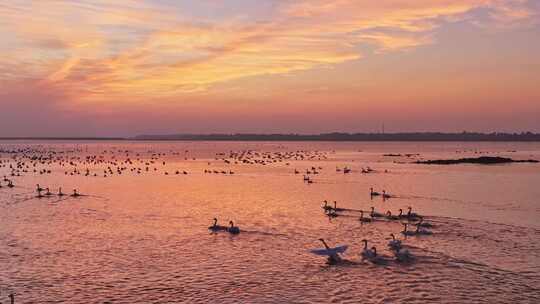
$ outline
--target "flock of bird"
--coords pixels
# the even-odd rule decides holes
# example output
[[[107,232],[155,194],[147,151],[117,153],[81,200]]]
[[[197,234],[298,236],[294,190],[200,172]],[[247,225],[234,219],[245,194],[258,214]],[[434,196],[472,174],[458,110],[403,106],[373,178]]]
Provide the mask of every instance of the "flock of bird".
[[[46,188],[42,188],[38,183],[36,186],[36,190],[37,194],[36,197],[39,198],[55,196],[62,197],[68,195],[64,193],[63,194],[61,186],[60,188],[59,188],[57,193],[52,193],[48,187]],[[72,197],[76,197],[83,196],[76,190],[78,189],[73,189],[73,193],[68,196]],[[44,194],[42,193],[45,192]]]
[[[8,168],[10,177],[18,177],[29,174],[52,174],[53,169],[61,169],[66,176],[105,177],[124,174],[128,172],[135,174],[140,174],[152,172],[160,172],[164,175],[189,175],[187,170],[165,168],[167,163],[163,160],[166,156],[172,156],[181,157],[180,153],[172,150],[167,153],[150,150],[142,152],[136,152],[124,149],[105,149],[96,153],[90,153],[86,150],[81,148],[62,150],[56,150],[38,146],[33,147],[10,149],[0,149],[0,154],[7,154],[12,156],[6,159],[0,159],[0,168]],[[253,150],[243,150],[215,154],[214,161],[226,164],[264,165],[286,162],[287,167],[291,161],[314,160],[324,160],[328,158],[327,152],[301,150],[290,152],[261,152]],[[231,170],[206,168],[204,174],[215,174],[232,175],[236,173]],[[189,154],[190,150],[185,150],[183,157],[185,161],[197,159]],[[306,174],[319,174],[314,167],[312,171],[306,170]],[[213,162],[208,162],[208,166],[212,166]]]
[[[342,208],[337,208],[337,201],[334,201],[332,207],[326,199],[322,207],[325,214],[329,217],[337,217],[341,215],[345,212],[357,212],[361,214],[358,219],[360,223],[393,222],[398,222],[402,224],[403,229],[400,233],[405,237],[409,236],[432,235],[430,228],[434,228],[433,224],[424,221],[424,217],[412,211],[412,207],[407,207],[407,213],[404,213],[403,209],[398,209],[399,213],[394,216],[389,209],[384,213],[378,213],[372,205],[370,211]],[[394,233],[391,233],[387,247],[391,251],[398,262],[409,262],[414,258],[410,251],[404,247],[402,240],[397,239]],[[335,247],[330,247],[322,237],[320,240],[325,248],[313,250],[310,252],[328,257],[327,264],[335,264],[342,261],[340,254],[346,251],[347,245]],[[377,248],[373,245],[370,249],[368,245],[368,240],[363,239],[364,247],[360,254],[361,260],[376,263],[384,261],[383,257],[377,253]],[[213,224],[207,228],[213,233],[223,232],[227,232],[235,235],[240,233],[240,228],[234,225],[234,221],[229,221],[229,226],[223,226],[218,224],[218,219],[214,217]],[[393,197],[384,190],[380,193],[370,188],[370,196],[381,196],[384,200]],[[407,229],[411,225],[417,228],[413,230]],[[369,217],[365,216],[367,213]]]
[[[335,200],[332,207],[325,199],[322,209],[327,217],[337,217],[341,215],[345,212],[359,212],[358,221],[362,224],[366,223],[389,222],[398,222],[404,227],[400,233],[405,237],[409,236],[432,235],[430,228],[434,228],[433,224],[424,221],[424,217],[416,213],[412,212],[412,207],[408,207],[407,213],[404,213],[403,209],[398,209],[399,213],[394,216],[389,209],[384,213],[377,212],[372,205],[370,211],[342,208],[337,208],[337,203]],[[412,260],[413,256],[410,251],[404,248],[401,240],[398,240],[392,232],[387,246],[398,262],[407,262]],[[333,264],[343,261],[340,255],[349,247],[346,245],[335,247],[330,247],[324,239],[318,239],[324,244],[325,250],[316,249],[311,252],[328,257],[327,264]],[[365,239],[361,241],[365,244],[360,254],[362,261],[369,261],[374,263],[378,263],[384,260],[377,252],[377,248],[373,245],[370,249],[368,245],[368,240]],[[393,197],[384,190],[380,193],[370,188],[370,196],[381,196],[384,200]],[[415,230],[408,230],[409,226],[416,226]]]
[[[0,168],[6,168],[10,177],[15,178],[27,175],[45,175],[54,173],[62,173],[66,176],[105,177],[119,176],[128,173],[137,174],[159,173],[163,175],[189,175],[188,171],[181,169],[170,169],[164,159],[169,156],[183,157],[185,161],[197,159],[186,150],[182,152],[157,153],[151,150],[140,152],[111,148],[92,153],[82,148],[53,150],[40,146],[20,149],[0,150],[0,154],[7,154],[12,156],[6,159],[0,159]],[[244,150],[225,153],[215,153],[213,161],[207,161],[208,168],[204,168],[204,174],[232,175],[236,173],[230,169],[210,168],[214,163],[227,165],[231,164],[264,166],[279,163],[289,166],[292,161],[319,161],[328,159],[329,152],[299,150],[290,152],[261,152],[253,150]],[[411,206],[405,214],[401,208],[395,216],[389,209],[384,213],[377,212],[373,206],[370,211],[338,208],[336,200],[332,206],[325,200],[322,209],[328,217],[337,217],[347,212],[359,212],[358,221],[363,224],[382,222],[400,222],[403,226],[402,235],[407,236],[433,234],[428,230],[434,226],[424,221],[423,217],[413,212]],[[403,241],[396,238],[394,234],[390,234],[390,238],[387,246],[399,262],[411,261],[413,256],[403,245]],[[340,254],[346,250],[347,246],[330,247],[324,239],[320,239],[325,248],[313,250],[312,253],[328,256],[328,263],[333,264],[342,261]],[[37,183],[35,190],[36,198],[59,197],[76,197],[85,196],[75,189],[69,194],[64,193],[61,187],[54,191]],[[226,225],[220,225],[215,217],[208,229],[211,233],[227,233],[233,235],[239,234],[242,230],[231,221]],[[360,254],[361,259],[376,263],[382,258],[375,246],[368,246],[369,240],[362,240],[364,247]],[[303,182],[310,184],[314,182],[313,176],[320,174],[324,168],[317,166],[311,166],[304,170],[293,169],[295,175],[303,174]],[[371,197],[380,197],[384,200],[395,197],[384,190],[378,192],[371,188],[369,193]],[[0,182],[0,187],[15,188],[13,180],[5,176]],[[354,171],[351,167],[336,167],[336,173],[350,174]],[[370,167],[360,168],[359,172],[365,174],[377,172]],[[416,225],[416,229],[408,228]]]
[[[233,220],[229,221],[229,226],[224,226],[218,225],[218,220],[217,218],[213,218],[214,221],[213,225],[209,226],[208,229],[213,232],[225,231],[231,234],[239,234],[240,232],[240,228],[236,226],[234,226],[234,222],[232,221]]]

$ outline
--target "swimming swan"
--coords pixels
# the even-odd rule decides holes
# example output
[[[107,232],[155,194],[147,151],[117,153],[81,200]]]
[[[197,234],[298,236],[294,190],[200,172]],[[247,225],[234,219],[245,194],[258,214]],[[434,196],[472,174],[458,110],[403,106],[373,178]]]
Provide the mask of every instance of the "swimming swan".
[[[389,209],[386,213],[386,214],[385,218],[389,220],[398,220],[399,218],[398,216],[392,215],[390,210]]]
[[[408,209],[407,216],[409,219],[413,218],[417,218],[421,217],[416,213],[413,213],[412,211],[412,207],[409,206]]]
[[[370,249],[368,249],[368,245],[367,247],[368,242],[365,238],[361,241],[364,242],[364,248],[362,252],[361,253],[362,261],[367,260],[371,261],[375,259],[377,256],[376,248],[374,247],[373,247]]]
[[[372,187],[371,189],[370,187],[370,196],[377,196],[382,195],[378,192],[375,192]]]
[[[330,264],[334,264],[342,260],[341,259],[341,258],[337,252],[334,253],[329,255],[328,254],[328,259],[327,263]],[[322,242],[326,250],[333,250],[327,244],[324,239],[320,238],[319,240]]]
[[[392,232],[390,235],[392,239],[388,242],[388,246],[391,250],[395,251],[399,251],[402,247],[401,241],[396,239],[394,234]]]
[[[364,212],[362,211],[360,211],[360,216],[359,221],[365,223],[371,222],[373,220],[370,218],[365,218],[364,216]]]
[[[233,221],[229,221],[230,227],[227,228],[227,231],[232,234],[239,234],[240,232],[240,228],[236,226],[235,227]]]
[[[370,215],[372,218],[376,218],[383,217],[383,215],[377,212],[375,212],[375,208],[373,207],[371,207],[371,210]]]
[[[401,233],[406,236],[411,236],[416,235],[416,231],[411,231],[407,230],[408,226],[408,224],[407,223],[403,223],[404,229]]]
[[[218,225],[217,224],[218,221],[217,218],[213,218],[214,222],[213,225],[208,227],[208,229],[214,232],[220,231],[227,230],[227,227],[222,226]]]
[[[327,200],[324,201],[324,206],[322,206],[322,207],[325,212],[328,212],[333,209],[330,205],[329,207]]]

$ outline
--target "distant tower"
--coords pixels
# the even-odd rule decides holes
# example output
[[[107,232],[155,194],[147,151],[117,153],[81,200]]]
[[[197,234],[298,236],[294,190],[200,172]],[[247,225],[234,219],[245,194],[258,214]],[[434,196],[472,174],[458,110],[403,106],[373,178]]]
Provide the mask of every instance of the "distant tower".
[[[385,134],[385,126],[383,122],[382,127],[382,134]]]

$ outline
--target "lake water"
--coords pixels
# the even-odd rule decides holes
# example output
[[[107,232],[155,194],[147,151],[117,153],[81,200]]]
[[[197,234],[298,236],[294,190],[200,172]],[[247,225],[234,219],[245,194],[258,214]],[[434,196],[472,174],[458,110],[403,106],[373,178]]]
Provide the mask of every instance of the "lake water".
[[[9,188],[2,178],[0,192],[0,303],[8,303],[7,295],[14,292],[16,303],[412,303],[540,303],[540,164],[520,163],[501,165],[418,165],[414,160],[490,156],[503,156],[518,159],[540,159],[540,143],[388,143],[368,142],[346,143],[292,142],[137,142],[1,141],[0,146],[0,175],[12,180],[15,187]],[[382,220],[360,224],[358,210],[369,210],[372,205],[379,212],[406,210],[409,205],[433,226],[429,235],[402,237],[400,221]],[[325,258],[312,254],[310,250],[323,247],[318,238],[324,238],[330,246],[349,245],[341,263],[327,266]],[[390,232],[396,234],[415,258],[406,263],[397,263],[387,245]],[[370,246],[375,246],[383,261],[377,264],[359,260],[365,238]],[[231,220],[242,230],[239,235],[207,230],[215,216],[223,226]],[[56,194],[60,186],[68,195],[76,188],[83,197],[55,196],[36,198],[36,183]],[[350,210],[333,217],[326,216],[321,207],[324,200]],[[369,195],[370,186],[379,192],[385,190],[393,196],[387,200]],[[313,184],[302,180],[307,169]],[[366,166],[374,169],[372,173],[361,173]],[[353,170],[348,174],[342,173],[345,166]]]

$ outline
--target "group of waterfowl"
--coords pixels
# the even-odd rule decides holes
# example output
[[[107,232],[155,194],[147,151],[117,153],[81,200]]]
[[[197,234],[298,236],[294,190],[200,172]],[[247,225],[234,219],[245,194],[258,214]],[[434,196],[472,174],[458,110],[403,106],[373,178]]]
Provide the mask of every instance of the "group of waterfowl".
[[[95,154],[91,154],[87,151],[82,149],[65,150],[59,149],[58,151],[51,147],[48,149],[34,148],[16,149],[3,149],[0,153],[7,153],[12,156],[8,159],[0,160],[0,167],[10,168],[9,176],[18,177],[28,174],[51,174],[54,170],[63,171],[64,175],[73,176],[82,175],[88,177],[107,177],[115,175],[121,175],[126,172],[131,172],[135,174],[141,174],[144,172],[154,172],[163,171],[164,175],[174,174],[179,175],[186,175],[189,173],[184,170],[177,170],[167,171],[165,166],[166,162],[161,160],[161,157],[165,157],[167,153],[156,153],[152,151],[140,152],[136,153],[128,150],[118,149],[104,150]],[[172,156],[180,153],[171,151]],[[185,151],[186,155],[185,160],[189,160],[187,156],[188,150]],[[146,158],[141,154],[147,154],[150,155]],[[160,171],[159,167],[163,167]]]
[[[345,167],[342,169],[338,167],[336,167],[336,172],[343,172],[345,174],[351,173],[352,171],[352,169],[346,166],[347,167]]]
[[[385,192],[387,191],[383,190],[382,191],[381,193],[380,193],[376,191],[371,187],[370,190],[370,197],[372,198],[377,196],[381,196],[384,199],[388,199],[393,197],[393,196]]]
[[[320,170],[324,169],[323,168],[319,166],[320,167],[316,167],[312,166],[311,168],[307,168],[305,171],[305,175],[304,176],[313,174],[316,175],[320,173],[319,169]],[[296,169],[294,169],[294,174],[300,174],[300,171]]]
[[[62,197],[68,195],[64,193],[63,194],[61,186],[60,188],[59,188],[57,193],[52,193],[48,187],[44,188],[42,188],[38,183],[36,186],[37,198],[49,197],[54,196]],[[79,194],[77,190],[78,189],[73,189],[73,193],[68,196],[73,197],[77,197],[81,196],[80,192]]]
[[[304,175],[303,176],[303,181],[309,184],[311,184],[315,181],[310,177],[311,174],[315,175],[320,173],[320,171],[318,171],[316,167],[312,167],[311,170],[307,169],[306,170]],[[346,166],[342,168],[338,166],[336,166],[336,172],[340,173],[343,172],[343,174],[348,174],[353,172],[352,168]],[[372,197],[382,195],[383,199],[387,199],[392,197],[392,196],[388,194],[383,190],[383,194],[372,191]],[[369,167],[365,167],[367,168],[361,168],[361,173],[372,173],[376,172],[375,170]],[[302,172],[296,169],[295,168],[294,173],[295,174],[299,174]],[[318,167],[319,170],[322,170],[322,167]],[[388,169],[383,172],[388,173]]]
[[[213,170],[205,169],[204,172],[206,174],[213,174],[234,175],[234,172],[231,170],[225,171],[227,170]]]
[[[371,207],[370,211],[342,208],[338,208],[335,200],[331,206],[325,199],[322,208],[325,214],[330,217],[338,217],[344,212],[359,212],[360,216],[358,219],[360,223],[389,222],[393,222],[397,221],[403,225],[403,229],[401,233],[404,237],[411,236],[430,235],[433,233],[429,229],[434,227],[433,224],[424,221],[424,217],[412,211],[412,207],[408,207],[407,213],[403,213],[403,209],[399,209],[399,213],[395,215],[389,210],[385,213],[380,213],[375,211],[375,207]],[[410,261],[413,257],[411,253],[402,247],[402,241],[397,239],[393,233],[389,235],[391,238],[387,245],[390,250],[393,254],[396,260],[401,262]],[[325,250],[314,250],[313,253],[328,256],[328,263],[332,264],[341,261],[339,254],[347,249],[347,245],[330,248],[324,240],[320,239],[325,247]],[[377,250],[375,246],[368,248],[368,240],[362,240],[364,247],[360,255],[362,260],[367,260],[376,263],[381,260],[381,256],[377,254]],[[371,196],[376,195],[383,195],[376,192],[371,187],[370,192]],[[407,229],[412,225],[416,226],[416,229],[412,230]],[[364,215],[369,213],[369,217]]]
[[[227,233],[234,234],[239,234],[240,232],[240,228],[237,226],[235,226],[233,220],[229,221],[229,226],[224,226],[218,225],[218,220],[219,219],[215,218],[212,220],[214,221],[213,225],[209,226],[208,228],[211,232],[216,233],[222,231],[229,232]]]
[[[393,255],[396,261],[401,262],[408,262],[413,261],[414,257],[409,250],[404,248],[401,240],[398,240],[392,232],[389,241],[387,244],[388,248]],[[328,256],[327,264],[335,264],[342,261],[340,254],[345,252],[349,246],[345,245],[334,247],[330,247],[323,238],[319,239],[323,243],[324,249],[319,249],[311,250],[312,253],[319,255]],[[364,245],[362,250],[359,255],[360,261],[368,261],[377,264],[386,261],[386,257],[379,254],[375,245],[369,248],[368,244],[368,240],[364,239],[361,241]]]
[[[312,160],[310,161],[319,160],[323,160],[327,159],[327,153],[319,151],[310,151],[302,150],[283,152],[261,152],[253,150],[242,150],[240,151],[230,151],[228,155],[222,153],[217,155],[216,159],[222,159],[225,163],[246,164],[250,164],[265,165],[284,162],[293,161]]]

